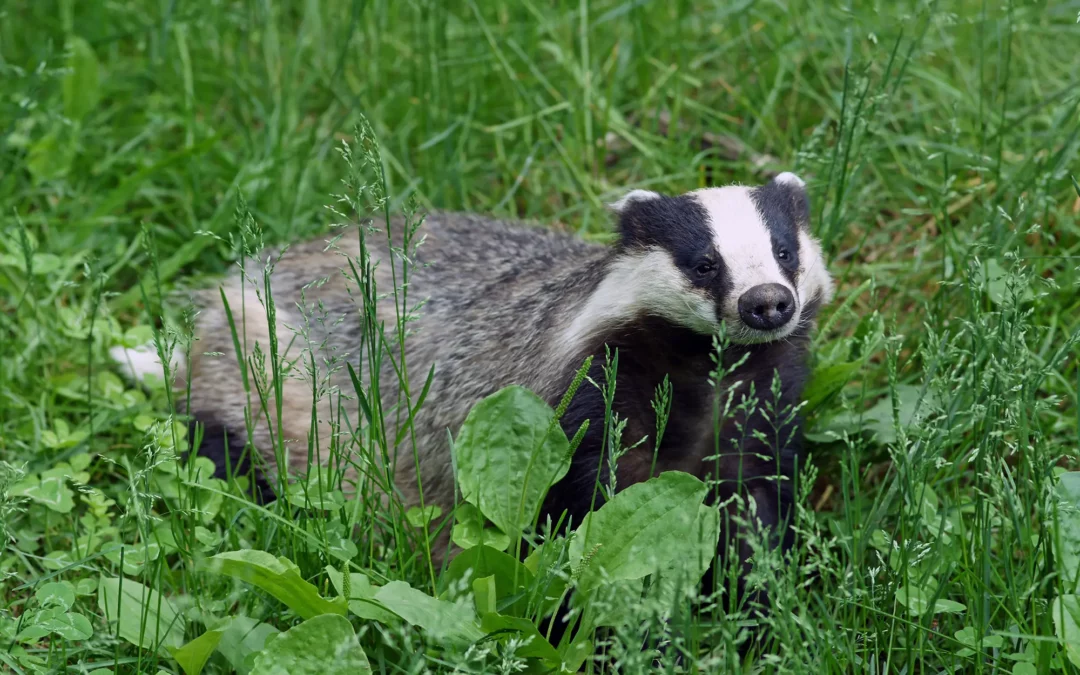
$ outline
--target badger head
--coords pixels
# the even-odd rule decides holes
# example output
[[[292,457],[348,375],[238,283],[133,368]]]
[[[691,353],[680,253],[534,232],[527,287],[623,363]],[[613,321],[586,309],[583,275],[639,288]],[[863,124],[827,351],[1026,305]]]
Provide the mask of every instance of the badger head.
[[[715,333],[724,321],[731,342],[749,344],[783,339],[813,319],[818,307],[832,298],[833,287],[818,243],[810,234],[809,223],[810,210],[804,182],[793,173],[782,173],[763,186],[706,188],[677,197],[636,189],[611,205],[619,219],[620,243],[606,278],[588,303],[596,313],[626,319],[635,314],[652,314],[701,333]]]

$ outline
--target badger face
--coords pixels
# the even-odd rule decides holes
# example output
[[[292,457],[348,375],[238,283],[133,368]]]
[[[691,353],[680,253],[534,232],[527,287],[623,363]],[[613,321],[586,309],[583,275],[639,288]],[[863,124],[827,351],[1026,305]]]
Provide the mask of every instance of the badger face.
[[[783,339],[811,319],[817,307],[831,299],[832,286],[819,245],[809,232],[809,205],[804,182],[792,173],[782,173],[764,186],[707,188],[674,197],[635,189],[611,206],[618,213],[621,236],[620,251],[601,286],[590,300],[594,315],[606,312],[596,305],[606,303],[611,314],[653,314],[701,333],[717,333],[723,320],[732,343],[751,344]]]

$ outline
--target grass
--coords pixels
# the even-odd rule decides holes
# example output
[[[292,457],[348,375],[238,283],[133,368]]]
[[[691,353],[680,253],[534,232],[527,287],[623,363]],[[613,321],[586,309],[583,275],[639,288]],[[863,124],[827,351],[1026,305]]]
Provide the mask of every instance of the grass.
[[[680,193],[710,183],[761,182],[769,172],[793,169],[809,180],[816,222],[840,288],[815,340],[816,375],[806,407],[814,480],[799,517],[802,540],[794,560],[764,567],[759,580],[772,591],[774,644],[743,668],[773,672],[1076,672],[1080,659],[1080,604],[1074,594],[1080,532],[1071,475],[1080,445],[1080,319],[1080,121],[1076,53],[1078,2],[656,2],[581,0],[577,3],[386,1],[57,3],[14,0],[0,6],[0,522],[0,668],[18,672],[194,672],[147,636],[179,646],[219,626],[225,633],[203,672],[244,671],[244,637],[297,625],[304,613],[202,567],[214,554],[253,548],[289,558],[326,599],[397,580],[428,591],[440,571],[414,555],[417,532],[389,541],[351,536],[334,512],[283,504],[264,510],[166,461],[185,441],[165,390],[143,392],[119,379],[106,349],[185,324],[186,308],[161,298],[222,274],[243,257],[236,204],[242,195],[267,244],[299,241],[338,219],[326,208],[350,171],[337,152],[363,114],[380,142],[387,208],[448,208],[539,220],[602,239],[610,232],[603,204],[633,186]],[[329,619],[293,651],[317,650],[320,636],[356,633],[377,672],[511,672],[526,664],[521,645],[505,639],[465,647],[433,626],[388,625],[353,611],[349,628]],[[737,619],[675,603],[672,622],[690,636],[659,657],[664,672],[713,672],[736,668]],[[626,622],[604,633],[583,669],[643,671],[655,656],[640,649],[639,626],[657,627],[655,597],[621,609]],[[344,560],[366,575],[334,590],[324,566]],[[102,610],[123,593],[124,578],[135,612],[109,625]],[[273,583],[297,583],[280,568]]]

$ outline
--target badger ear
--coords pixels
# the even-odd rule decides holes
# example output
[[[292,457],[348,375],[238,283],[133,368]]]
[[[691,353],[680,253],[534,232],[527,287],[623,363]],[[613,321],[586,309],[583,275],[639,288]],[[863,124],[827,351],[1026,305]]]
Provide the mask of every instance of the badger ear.
[[[808,230],[810,225],[810,207],[809,198],[807,194],[805,181],[797,175],[791,172],[783,172],[774,177],[766,187],[767,191],[779,196],[779,201],[790,213],[799,227]]]
[[[787,186],[799,189],[805,189],[805,181],[795,174],[791,172],[783,172],[774,177],[773,181],[781,185]]]
[[[660,194],[652,191],[640,189],[633,189],[617,200],[608,204],[608,208],[618,215],[623,215],[634,203],[662,198]]]

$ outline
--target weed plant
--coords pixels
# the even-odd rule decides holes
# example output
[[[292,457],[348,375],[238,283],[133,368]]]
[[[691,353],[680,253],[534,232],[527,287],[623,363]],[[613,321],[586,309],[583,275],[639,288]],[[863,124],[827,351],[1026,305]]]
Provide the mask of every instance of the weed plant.
[[[1080,406],[1080,170],[1077,1],[737,2],[338,0],[126,3],[12,0],[0,6],[0,649],[0,671],[18,673],[518,672],[1073,673],[1080,669]],[[562,434],[555,411],[522,389],[506,389],[481,402],[454,439],[460,497],[456,509],[406,508],[393,495],[390,466],[416,460],[410,422],[424,405],[432,376],[402,359],[412,316],[425,310],[407,282],[427,209],[456,209],[538,221],[605,242],[612,237],[604,203],[635,187],[679,193],[704,185],[759,182],[784,169],[808,179],[815,218],[839,291],[814,334],[814,376],[797,411],[771,406],[772,392],[718,401],[717,423],[747,405],[762,406],[780,427],[794,413],[805,418],[809,461],[800,471],[796,548],[785,559],[751,536],[755,565],[749,581],[774,608],[764,618],[728,602],[736,570],[720,569],[711,589],[697,587],[719,531],[748,525],[700,505],[711,486],[675,473],[627,489],[564,536],[536,517],[539,499],[581,437]],[[190,392],[127,382],[107,356],[110,347],[152,344],[161,355],[198,351],[189,291],[236,273],[258,294],[258,305],[230,306],[250,430],[281,410],[284,382],[299,377],[330,412],[328,435],[314,423],[306,445],[287,444],[271,424],[272,445],[218,480],[183,412]],[[289,342],[252,343],[241,329],[249,312],[278,321],[271,282],[279,248],[307,237],[385,237],[390,215],[402,230],[390,288],[376,288],[367,250],[343,264],[358,310],[336,317],[305,293]],[[499,447],[523,459],[501,475],[483,472],[478,428],[497,433],[508,410],[529,420],[533,435]],[[315,337],[346,321],[362,324],[364,340],[346,355]],[[636,443],[611,411],[602,419],[610,459]],[[643,499],[671,499],[671,520],[647,525],[631,518]],[[260,462],[269,470],[272,502],[251,499]],[[392,297],[398,320],[380,325],[374,310],[380,296]],[[302,480],[280,471],[298,452],[313,462]],[[387,376],[402,382],[400,400],[383,400],[378,385]],[[656,398],[660,437],[672,397],[662,386]],[[546,620],[558,605],[571,609],[568,626]],[[633,559],[610,554],[616,539],[637,549]],[[445,557],[448,536],[466,552]]]

